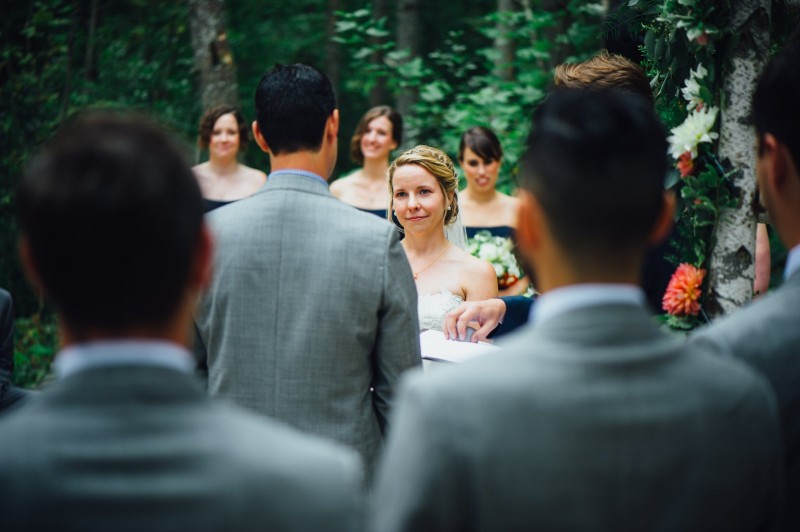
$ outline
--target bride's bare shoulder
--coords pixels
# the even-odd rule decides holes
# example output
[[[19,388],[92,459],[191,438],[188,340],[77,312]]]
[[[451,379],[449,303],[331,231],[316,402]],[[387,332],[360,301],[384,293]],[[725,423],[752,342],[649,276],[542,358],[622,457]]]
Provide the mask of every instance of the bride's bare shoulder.
[[[483,300],[492,298],[497,296],[497,280],[496,273],[492,265],[485,261],[474,257],[463,250],[457,250],[461,253],[459,261],[461,266],[459,278],[462,289],[466,296],[465,300]]]

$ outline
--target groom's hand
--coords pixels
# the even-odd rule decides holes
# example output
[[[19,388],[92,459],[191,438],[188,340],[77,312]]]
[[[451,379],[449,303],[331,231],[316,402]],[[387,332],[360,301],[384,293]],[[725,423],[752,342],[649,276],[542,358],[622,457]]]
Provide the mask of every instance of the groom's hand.
[[[467,328],[470,323],[479,325],[469,340],[473,342],[484,341],[494,328],[502,321],[506,311],[506,304],[500,299],[490,299],[482,301],[472,301],[466,302],[447,314],[443,321],[443,332],[448,339],[458,339],[463,341],[467,335]]]

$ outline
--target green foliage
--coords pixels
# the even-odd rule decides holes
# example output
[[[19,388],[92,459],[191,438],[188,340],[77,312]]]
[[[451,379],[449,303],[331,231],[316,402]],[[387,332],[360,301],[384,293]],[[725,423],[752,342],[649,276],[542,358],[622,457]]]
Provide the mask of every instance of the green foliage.
[[[604,11],[602,5],[571,0],[561,11],[546,11],[526,6],[519,12],[493,13],[479,18],[461,30],[450,32],[440,48],[410,60],[404,51],[394,51],[395,44],[389,40],[376,43],[372,35],[385,35],[384,21],[373,21],[366,10],[340,14],[339,40],[345,48],[344,56],[350,58],[349,68],[356,73],[349,82],[349,89],[361,87],[365,96],[378,79],[385,79],[389,88],[395,93],[407,90],[417,90],[419,95],[411,116],[404,117],[408,125],[408,145],[422,143],[439,147],[455,158],[461,133],[472,126],[481,125],[492,128],[501,140],[505,153],[498,188],[507,193],[514,189],[519,160],[534,108],[544,96],[552,75],[552,68],[563,60],[580,61],[595,53],[600,48],[600,27]],[[504,37],[511,42],[514,51],[510,66],[514,78],[504,81],[495,72],[498,53],[491,43],[498,37]],[[380,50],[387,52],[383,63],[375,64],[365,60]],[[464,43],[475,35],[482,37],[482,44],[472,50]]]
[[[40,314],[35,314],[29,318],[21,318],[16,320],[16,339],[14,349],[14,372],[11,381],[17,386],[25,388],[34,388],[40,385],[47,376],[49,372],[50,365],[58,349],[58,333],[55,321],[44,317]]]
[[[113,1],[101,2],[94,42],[89,41],[89,1],[39,0],[28,5],[27,9],[9,9],[0,22],[0,73],[4,81],[0,86],[0,137],[2,144],[2,165],[0,173],[0,285],[13,293],[19,315],[28,315],[41,309],[41,303],[28,288],[17,259],[16,224],[14,213],[14,192],[25,165],[36,149],[50,137],[65,119],[83,107],[114,107],[141,110],[153,116],[187,139],[193,138],[199,110],[185,4],[178,2],[161,3]],[[87,62],[87,53],[91,47],[93,60]]]

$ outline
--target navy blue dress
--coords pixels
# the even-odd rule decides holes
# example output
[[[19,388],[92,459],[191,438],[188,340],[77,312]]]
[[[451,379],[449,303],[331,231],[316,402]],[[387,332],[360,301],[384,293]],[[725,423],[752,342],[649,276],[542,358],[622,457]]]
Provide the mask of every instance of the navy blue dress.
[[[236,200],[230,201],[213,200],[211,199],[203,198],[204,206],[204,213],[207,213],[215,209],[229,204],[234,202]]]
[[[468,239],[473,239],[479,231],[489,231],[490,235],[506,238],[512,238],[515,230],[509,226],[478,227],[465,227]]]

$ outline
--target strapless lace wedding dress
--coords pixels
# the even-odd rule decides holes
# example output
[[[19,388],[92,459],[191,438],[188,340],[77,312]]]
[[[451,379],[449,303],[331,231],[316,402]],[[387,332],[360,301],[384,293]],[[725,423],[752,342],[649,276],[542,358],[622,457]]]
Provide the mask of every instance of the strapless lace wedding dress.
[[[429,330],[442,330],[442,322],[445,315],[456,308],[463,303],[463,299],[444,289],[437,293],[425,295],[418,298],[418,314],[420,331]]]

